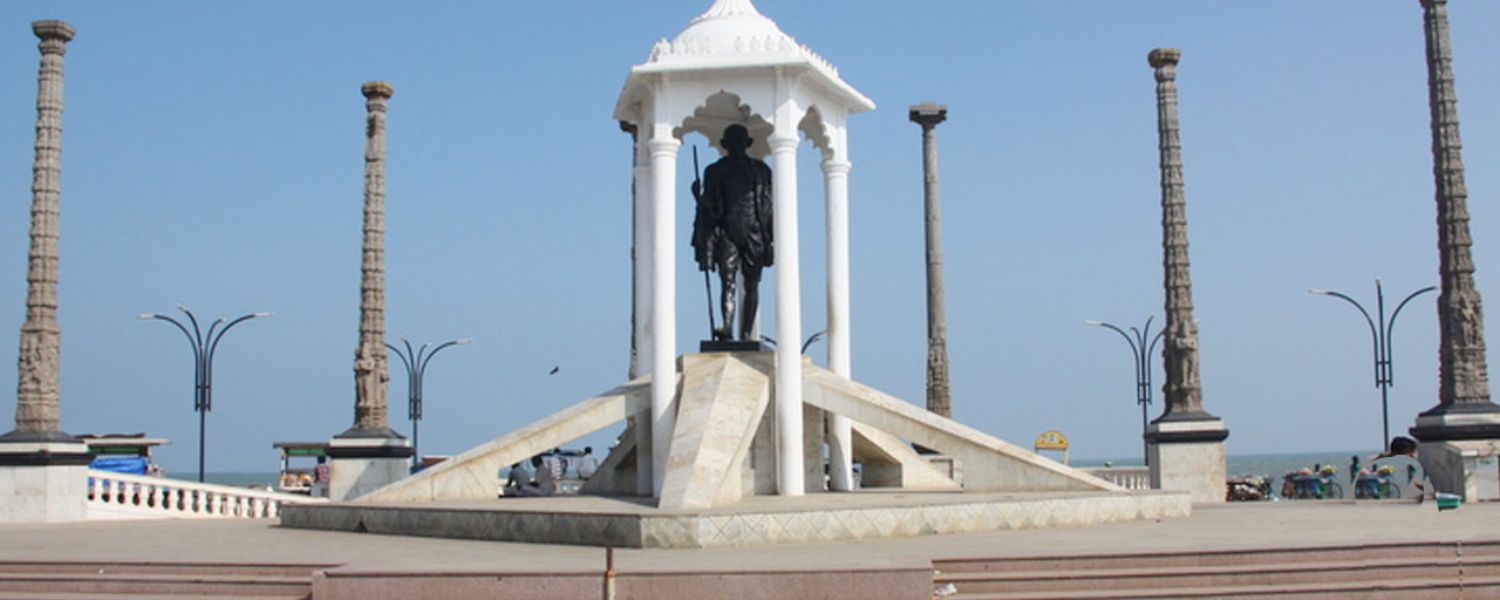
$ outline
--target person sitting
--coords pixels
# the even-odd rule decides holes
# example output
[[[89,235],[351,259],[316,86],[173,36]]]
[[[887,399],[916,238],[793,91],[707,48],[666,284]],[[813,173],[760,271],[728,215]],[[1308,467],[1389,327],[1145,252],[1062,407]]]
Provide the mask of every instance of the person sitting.
[[[559,480],[563,478],[566,471],[566,465],[562,456],[562,452],[561,448],[555,448],[541,458],[542,463],[551,474],[554,480]]]
[[[557,489],[557,479],[552,470],[544,467],[542,455],[532,457],[531,463],[535,471],[535,479],[521,488],[519,495],[528,497],[545,496],[551,496],[555,494]]]
[[[592,456],[592,446],[586,446],[583,451],[583,454],[578,463],[577,471],[579,478],[587,480],[597,471],[598,465],[598,461]]]
[[[501,491],[501,496],[515,496],[520,495],[522,488],[532,479],[522,462],[518,462],[511,465],[508,471],[505,483]]]
[[[1387,467],[1386,472],[1390,473],[1390,484],[1399,490],[1395,496],[1407,501],[1420,502],[1433,497],[1434,491],[1417,456],[1417,445],[1415,441],[1402,435],[1391,439],[1389,451],[1380,455],[1370,466],[1372,472],[1380,473],[1383,467]]]

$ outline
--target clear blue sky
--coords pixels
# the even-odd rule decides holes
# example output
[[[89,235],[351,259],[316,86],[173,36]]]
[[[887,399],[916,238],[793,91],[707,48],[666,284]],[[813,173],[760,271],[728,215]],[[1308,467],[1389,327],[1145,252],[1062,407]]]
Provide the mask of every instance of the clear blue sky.
[[[209,457],[211,470],[273,470],[273,440],[326,440],[352,423],[352,355],[357,338],[364,80],[394,83],[389,125],[388,331],[418,340],[473,336],[478,343],[444,352],[428,371],[424,452],[459,452],[615,385],[625,378],[629,330],[629,140],[609,117],[629,68],[709,5],[701,2],[3,2],[0,13],[0,289],[0,326],[22,323],[37,56],[30,20],[63,17],[79,29],[67,57],[62,220],[63,427],[69,432],[144,431],[174,440],[158,458],[183,475],[197,463],[189,349],[175,329],[134,317],[184,304],[209,317],[270,309],[275,318],[241,325],[218,352]],[[1074,439],[1073,456],[1136,456],[1140,421],[1125,343],[1085,319],[1135,324],[1162,310],[1155,90],[1145,54],[1158,45],[1182,47],[1181,111],[1205,407],[1227,421],[1230,453],[1377,448],[1380,423],[1367,328],[1351,306],[1305,293],[1317,286],[1373,300],[1373,277],[1385,277],[1390,303],[1438,277],[1421,14],[1416,1],[1112,2],[812,2],[760,0],[759,9],[832,62],[880,108],[851,119],[854,377],[917,404],[923,402],[925,347],[919,129],[905,118],[909,103],[947,102],[951,119],[939,128],[954,403],[958,419],[1025,446],[1042,429],[1062,429]],[[1500,199],[1500,3],[1454,0],[1451,10],[1479,286],[1491,304],[1491,345],[1499,345]],[[1391,421],[1399,432],[1436,401],[1436,317],[1431,295],[1408,308],[1397,327]],[[821,183],[811,145],[802,146],[804,324],[811,333],[824,325]],[[679,250],[679,348],[692,348],[706,328],[697,276]],[[393,374],[391,422],[409,433],[400,372]],[[3,371],[0,413],[13,414],[14,371]],[[15,337],[0,345],[0,364],[15,364]],[[678,236],[686,248],[689,210],[682,208]]]

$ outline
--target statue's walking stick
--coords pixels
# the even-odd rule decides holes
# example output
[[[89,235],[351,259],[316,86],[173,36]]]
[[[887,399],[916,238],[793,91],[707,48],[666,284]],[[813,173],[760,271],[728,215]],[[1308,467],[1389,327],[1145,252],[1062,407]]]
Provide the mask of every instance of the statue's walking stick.
[[[709,272],[709,266],[704,266],[703,271],[707,304],[707,310],[710,323],[710,337],[717,340],[717,328],[714,315],[714,307]],[[697,148],[693,145],[693,163],[695,179],[694,189],[699,192],[694,194],[699,211],[703,210],[701,199],[701,183],[699,162]]]

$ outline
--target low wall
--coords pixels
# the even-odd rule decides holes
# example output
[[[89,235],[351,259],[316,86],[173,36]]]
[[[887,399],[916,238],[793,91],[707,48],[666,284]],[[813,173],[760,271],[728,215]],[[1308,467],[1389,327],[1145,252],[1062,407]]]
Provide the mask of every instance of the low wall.
[[[932,568],[927,564],[878,568],[811,571],[638,572],[616,573],[614,582],[616,600],[679,598],[727,598],[765,600],[801,600],[832,598],[926,600],[932,597]],[[313,597],[317,600],[360,600],[432,598],[451,600],[503,598],[526,598],[530,600],[605,598],[605,579],[602,572],[411,572],[335,569],[314,576]]]

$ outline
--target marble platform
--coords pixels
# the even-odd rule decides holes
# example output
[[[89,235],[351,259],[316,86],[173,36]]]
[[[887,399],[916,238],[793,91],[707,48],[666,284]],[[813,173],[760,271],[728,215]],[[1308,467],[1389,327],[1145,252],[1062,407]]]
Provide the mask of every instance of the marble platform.
[[[658,510],[649,499],[589,496],[393,503],[359,502],[285,507],[281,517],[282,527],[461,539],[639,548],[702,548],[897,538],[923,535],[1074,526],[1189,516],[1192,507],[1188,493],[1155,490],[1129,493],[1078,491],[1038,492],[902,492],[868,491],[815,494],[799,497],[755,496],[729,506],[695,510]]]

